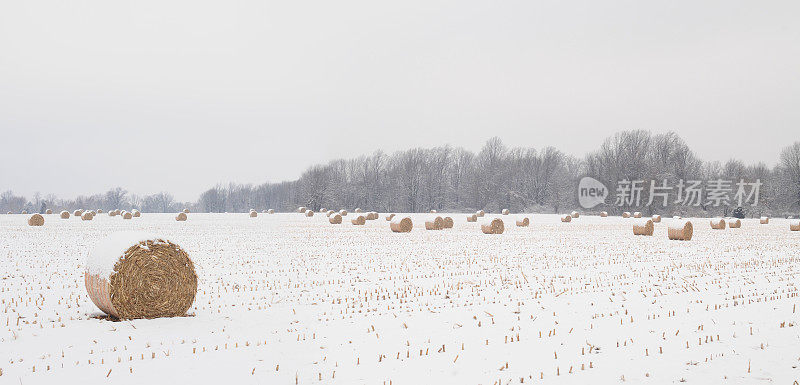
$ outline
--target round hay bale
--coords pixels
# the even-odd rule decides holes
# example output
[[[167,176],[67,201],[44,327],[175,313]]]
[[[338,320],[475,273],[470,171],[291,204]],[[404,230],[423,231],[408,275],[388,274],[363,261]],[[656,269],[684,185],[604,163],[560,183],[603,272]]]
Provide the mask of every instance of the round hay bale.
[[[790,221],[790,231],[800,231],[800,219],[796,220]]]
[[[567,223],[571,222],[572,218],[570,215],[563,215],[561,218],[561,222],[566,223]]]
[[[73,215],[73,216],[77,217],[81,217],[83,214],[84,213],[83,210],[77,209],[79,210],[74,210]]]
[[[530,223],[530,219],[527,217],[521,217],[516,220],[516,226],[521,227],[528,227]]]
[[[394,232],[398,232],[402,233],[409,232],[413,229],[413,223],[410,217],[406,216],[400,217],[402,216],[394,216],[390,222],[390,229]]]
[[[579,218],[580,214],[578,211],[572,211],[570,214],[571,217],[574,218]]]
[[[334,211],[332,210],[329,210],[326,215],[326,216],[330,217],[337,212]]]
[[[179,212],[176,217],[176,221],[186,221],[188,217],[187,216],[185,212]]]
[[[101,209],[97,209],[97,213],[102,213],[105,212]]]
[[[114,210],[108,212],[108,216],[113,217],[119,214],[116,213],[116,211],[112,211]]]
[[[23,210],[22,209],[21,214],[28,214],[27,210]]]
[[[85,212],[81,217],[82,220],[85,221],[89,221],[93,219],[93,217],[90,212]]]
[[[131,213],[132,213],[133,217],[141,217],[141,212],[139,210],[135,209],[133,209]]]
[[[481,231],[485,234],[502,234],[504,231],[504,222],[499,218],[492,219],[488,219],[482,222],[481,227]]]
[[[454,226],[454,221],[451,217],[447,216],[446,215],[443,219],[443,228],[447,229],[449,228],[453,228]]]
[[[379,218],[379,214],[378,213],[373,211],[374,212],[371,212],[367,213],[367,220],[376,220]]]
[[[61,219],[69,219],[71,216],[69,212],[67,211],[61,211],[60,216]]]
[[[710,220],[711,229],[722,230],[726,229],[726,221],[722,218],[714,218]]]
[[[347,210],[346,210],[343,209],[339,211],[339,214],[344,217],[345,216],[349,215],[348,214]]]
[[[341,224],[342,222],[342,216],[338,214],[334,213],[333,215],[329,216],[329,223],[334,224]]]
[[[479,210],[476,212],[476,216],[479,217],[484,217],[485,213],[484,210]]]
[[[115,215],[121,215],[121,210],[119,209],[115,209],[114,211]]]
[[[653,214],[652,219],[653,223],[660,223],[662,219],[661,215],[656,215],[658,214],[654,215]]]
[[[478,218],[477,214],[470,214],[472,215],[467,215],[466,220],[467,218],[467,222],[477,222],[477,218]]]
[[[631,216],[630,212],[626,212],[628,211],[622,213],[622,218],[630,218]]]
[[[268,209],[267,212],[269,214],[273,214],[275,213],[274,209]]]
[[[324,213],[328,211],[329,210],[324,209],[326,208],[321,208],[319,211],[319,213]]]
[[[186,252],[179,246],[161,237],[135,232],[114,233],[103,240],[89,253],[85,275],[85,285],[92,302],[101,310],[107,314],[118,319],[150,318],[184,316],[193,303],[197,290],[197,278],[193,263]]]
[[[52,209],[47,209],[45,212],[45,214],[53,214],[53,213]]]
[[[693,233],[693,226],[691,222],[687,220],[681,219],[674,219],[668,227],[668,238],[671,240],[680,240],[687,241],[691,240]]]
[[[353,211],[356,213],[361,213],[363,212],[361,208],[357,208]]]
[[[633,234],[636,235],[652,236],[654,231],[654,227],[653,220],[646,218],[641,218],[633,222]]]
[[[503,209],[501,212],[502,215],[509,215],[510,213],[509,209]]]
[[[608,213],[605,211],[601,211],[600,213],[600,217],[603,217],[604,218],[608,216]]]
[[[251,210],[249,213],[249,217],[254,218],[258,216],[258,214],[255,210]]]
[[[442,217],[440,216],[433,216],[428,218],[425,222],[425,229],[428,230],[442,230],[444,227],[444,221]]]
[[[768,217],[763,216],[761,217],[760,218],[760,224],[769,224],[769,222],[770,218]]]
[[[183,211],[183,213],[187,214],[189,213],[189,209],[188,208],[184,208]],[[118,209],[117,211],[119,211]]]
[[[358,215],[351,219],[351,223],[354,225],[365,225],[366,221],[366,217],[363,215]]]
[[[393,213],[391,213],[385,217],[386,221],[392,221],[392,220],[395,216],[395,214]]]
[[[11,215],[14,213],[12,211],[8,211],[7,214],[7,215]]]
[[[43,226],[44,224],[44,217],[41,215],[37,213],[38,214],[33,214],[28,220],[28,225],[31,226]]]
[[[634,212],[633,214],[633,218],[641,218],[642,216],[641,212]]]
[[[428,212],[430,213],[434,214],[432,213],[437,213],[437,210],[433,209],[432,209]]]
[[[741,228],[741,220],[738,218],[729,218],[727,222],[729,228]]]
[[[313,217],[314,213],[314,211],[312,210],[306,210],[305,215],[307,217]]]
[[[307,208],[304,206],[300,206],[299,208],[298,206],[297,212],[299,213],[303,213],[305,212]]]
[[[122,219],[128,220],[132,219],[133,215],[131,212],[124,211],[122,215]]]

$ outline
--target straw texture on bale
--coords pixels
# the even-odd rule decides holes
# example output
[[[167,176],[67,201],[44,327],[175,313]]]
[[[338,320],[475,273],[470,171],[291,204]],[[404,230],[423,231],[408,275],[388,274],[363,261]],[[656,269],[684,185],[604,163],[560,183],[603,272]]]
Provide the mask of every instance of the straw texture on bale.
[[[425,229],[428,230],[442,230],[444,227],[444,221],[442,217],[440,216],[436,216],[432,217],[429,217],[425,222]]]
[[[71,215],[70,214],[69,212],[65,211],[61,211],[60,216],[61,219],[69,219]]]
[[[741,226],[741,220],[738,218],[731,218],[727,220],[728,224],[728,227],[731,228],[740,228]]]
[[[573,218],[579,218],[580,214],[578,211],[572,211],[570,215]]]
[[[528,227],[530,222],[529,218],[527,217],[521,217],[516,220],[516,226],[521,227]]]
[[[51,209],[47,209],[45,212],[45,214],[53,214],[53,211]]]
[[[121,253],[113,267],[113,272],[108,276],[87,269],[85,276],[85,285],[90,298],[97,307],[107,314],[118,319],[133,319],[184,316],[194,301],[197,289],[197,278],[193,263],[186,252],[178,246],[166,240],[160,239],[152,239],[133,244]]]
[[[712,229],[721,230],[727,229],[726,228],[726,221],[722,218],[714,218],[710,220],[710,225]]]
[[[392,221],[392,219],[397,215],[393,213],[391,213],[385,217],[386,221]]]
[[[478,218],[477,214],[470,214],[472,215],[467,215],[467,222],[477,222],[477,218]]]
[[[631,215],[629,211],[628,213],[627,211],[622,213],[622,218],[630,218]]]
[[[502,234],[504,231],[504,222],[499,218],[495,218],[493,219],[488,219],[481,224],[481,231],[485,234]]]
[[[769,224],[769,217],[760,217],[760,224]]]
[[[800,220],[793,220],[791,221],[790,222],[790,231],[800,231]]]
[[[77,217],[81,217],[83,214],[83,210],[77,209],[79,210],[75,210],[74,209],[73,216]]]
[[[634,218],[641,218],[642,216],[641,212],[634,212],[633,215]]]
[[[639,235],[652,236],[654,231],[654,225],[652,219],[645,218],[634,221],[633,226],[633,235]]]
[[[330,215],[328,218],[330,224],[341,224],[342,222],[342,216],[339,214],[332,214],[334,215]]]
[[[84,221],[88,221],[93,219],[93,217],[90,212],[85,212],[81,217],[82,220]]]
[[[308,217],[313,217],[314,213],[314,211],[312,210],[308,210],[305,212],[305,216]]]
[[[503,209],[501,212],[502,215],[509,215],[510,213],[509,209]]]
[[[188,217],[187,217],[186,213],[182,212],[179,212],[176,217],[176,221],[186,221]]]
[[[44,224],[44,217],[41,215],[37,213],[38,214],[33,214],[28,220],[28,225],[31,226],[43,226]]]
[[[446,216],[443,219],[443,228],[447,229],[449,228],[453,228],[454,224],[454,219],[453,221],[452,217]]]
[[[141,217],[141,212],[139,210],[134,209],[131,213],[132,213],[133,217]]]
[[[671,240],[680,240],[687,241],[691,240],[693,233],[693,226],[691,222],[687,220],[681,219],[674,219],[668,227],[668,238]]]
[[[251,210],[249,213],[249,217],[254,218],[258,216],[258,214],[255,210]]]
[[[561,218],[561,222],[567,223],[571,222],[572,217],[569,215],[563,215]]]
[[[652,216],[652,221],[655,223],[660,223],[662,219],[661,215],[657,215],[657,214]]]
[[[409,232],[413,229],[413,223],[411,218],[407,216],[394,216],[390,223],[390,229],[394,232],[398,232],[402,233]]]
[[[609,214],[605,211],[601,211],[600,213],[600,217],[607,217],[608,215]]]
[[[477,216],[480,217],[484,217],[485,213],[484,210],[478,210],[476,213]]]
[[[363,215],[358,215],[351,219],[351,223],[354,225],[365,225],[366,221],[366,217]]]

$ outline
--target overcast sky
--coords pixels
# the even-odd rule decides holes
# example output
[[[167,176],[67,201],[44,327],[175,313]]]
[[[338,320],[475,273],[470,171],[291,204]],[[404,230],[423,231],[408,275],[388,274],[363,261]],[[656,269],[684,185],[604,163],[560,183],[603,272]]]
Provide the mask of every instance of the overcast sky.
[[[310,165],[360,154],[448,144],[476,150],[491,136],[500,136],[508,146],[541,147],[551,145],[578,157],[598,147],[603,139],[619,130],[644,128],[658,132],[677,131],[703,159],[724,161],[732,157],[775,165],[780,148],[800,139],[800,1],[459,1],[410,0],[396,1],[169,1],[47,0],[0,2],[0,188],[31,196],[34,191],[72,197],[122,186],[137,194],[170,191],[178,200],[194,200],[205,189],[219,182],[259,183],[295,179]]]

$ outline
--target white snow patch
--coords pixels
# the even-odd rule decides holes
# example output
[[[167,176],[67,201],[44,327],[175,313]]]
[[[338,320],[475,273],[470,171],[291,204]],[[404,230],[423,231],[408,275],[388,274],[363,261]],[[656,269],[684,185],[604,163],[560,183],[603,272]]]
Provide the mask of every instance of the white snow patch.
[[[114,266],[128,248],[143,241],[150,240],[163,239],[164,238],[153,234],[145,232],[129,231],[122,231],[110,235],[101,241],[90,251],[87,261],[87,271],[93,275],[99,275],[102,277],[109,277],[114,271]]]

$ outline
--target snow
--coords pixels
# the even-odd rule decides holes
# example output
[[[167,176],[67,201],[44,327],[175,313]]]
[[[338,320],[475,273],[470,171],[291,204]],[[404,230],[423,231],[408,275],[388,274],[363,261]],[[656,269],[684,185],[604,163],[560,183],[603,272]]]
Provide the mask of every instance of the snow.
[[[114,266],[123,256],[125,251],[132,246],[146,240],[156,240],[164,238],[150,233],[138,231],[122,231],[112,234],[98,242],[96,246],[89,252],[87,260],[87,271],[92,275],[98,275],[102,277],[109,277],[114,271]]]
[[[369,221],[363,226],[329,224],[324,216],[305,217],[297,213],[250,217],[246,214],[194,214],[184,223],[175,222],[172,214],[147,214],[131,220],[98,215],[93,221],[47,219],[43,228],[28,228],[26,215],[0,215],[0,384],[173,383],[308,384],[585,384],[589,383],[790,384],[800,378],[800,339],[797,278],[800,259],[800,232],[790,232],[787,219],[774,219],[762,226],[757,219],[743,219],[741,229],[711,230],[707,218],[686,218],[696,224],[692,241],[668,241],[665,224],[656,223],[654,237],[633,237],[630,218],[582,216],[562,224],[558,215],[531,215],[530,227],[507,226],[503,235],[485,235],[462,214],[442,213],[455,219],[455,228],[428,232],[422,225],[403,235],[390,232],[387,221]],[[189,317],[113,322],[97,318],[100,312],[88,298],[82,281],[88,253],[109,235],[122,231],[158,234],[183,246],[194,262],[199,279],[197,296]],[[121,254],[121,240],[102,247],[104,255]],[[428,215],[396,213],[421,224]]]

